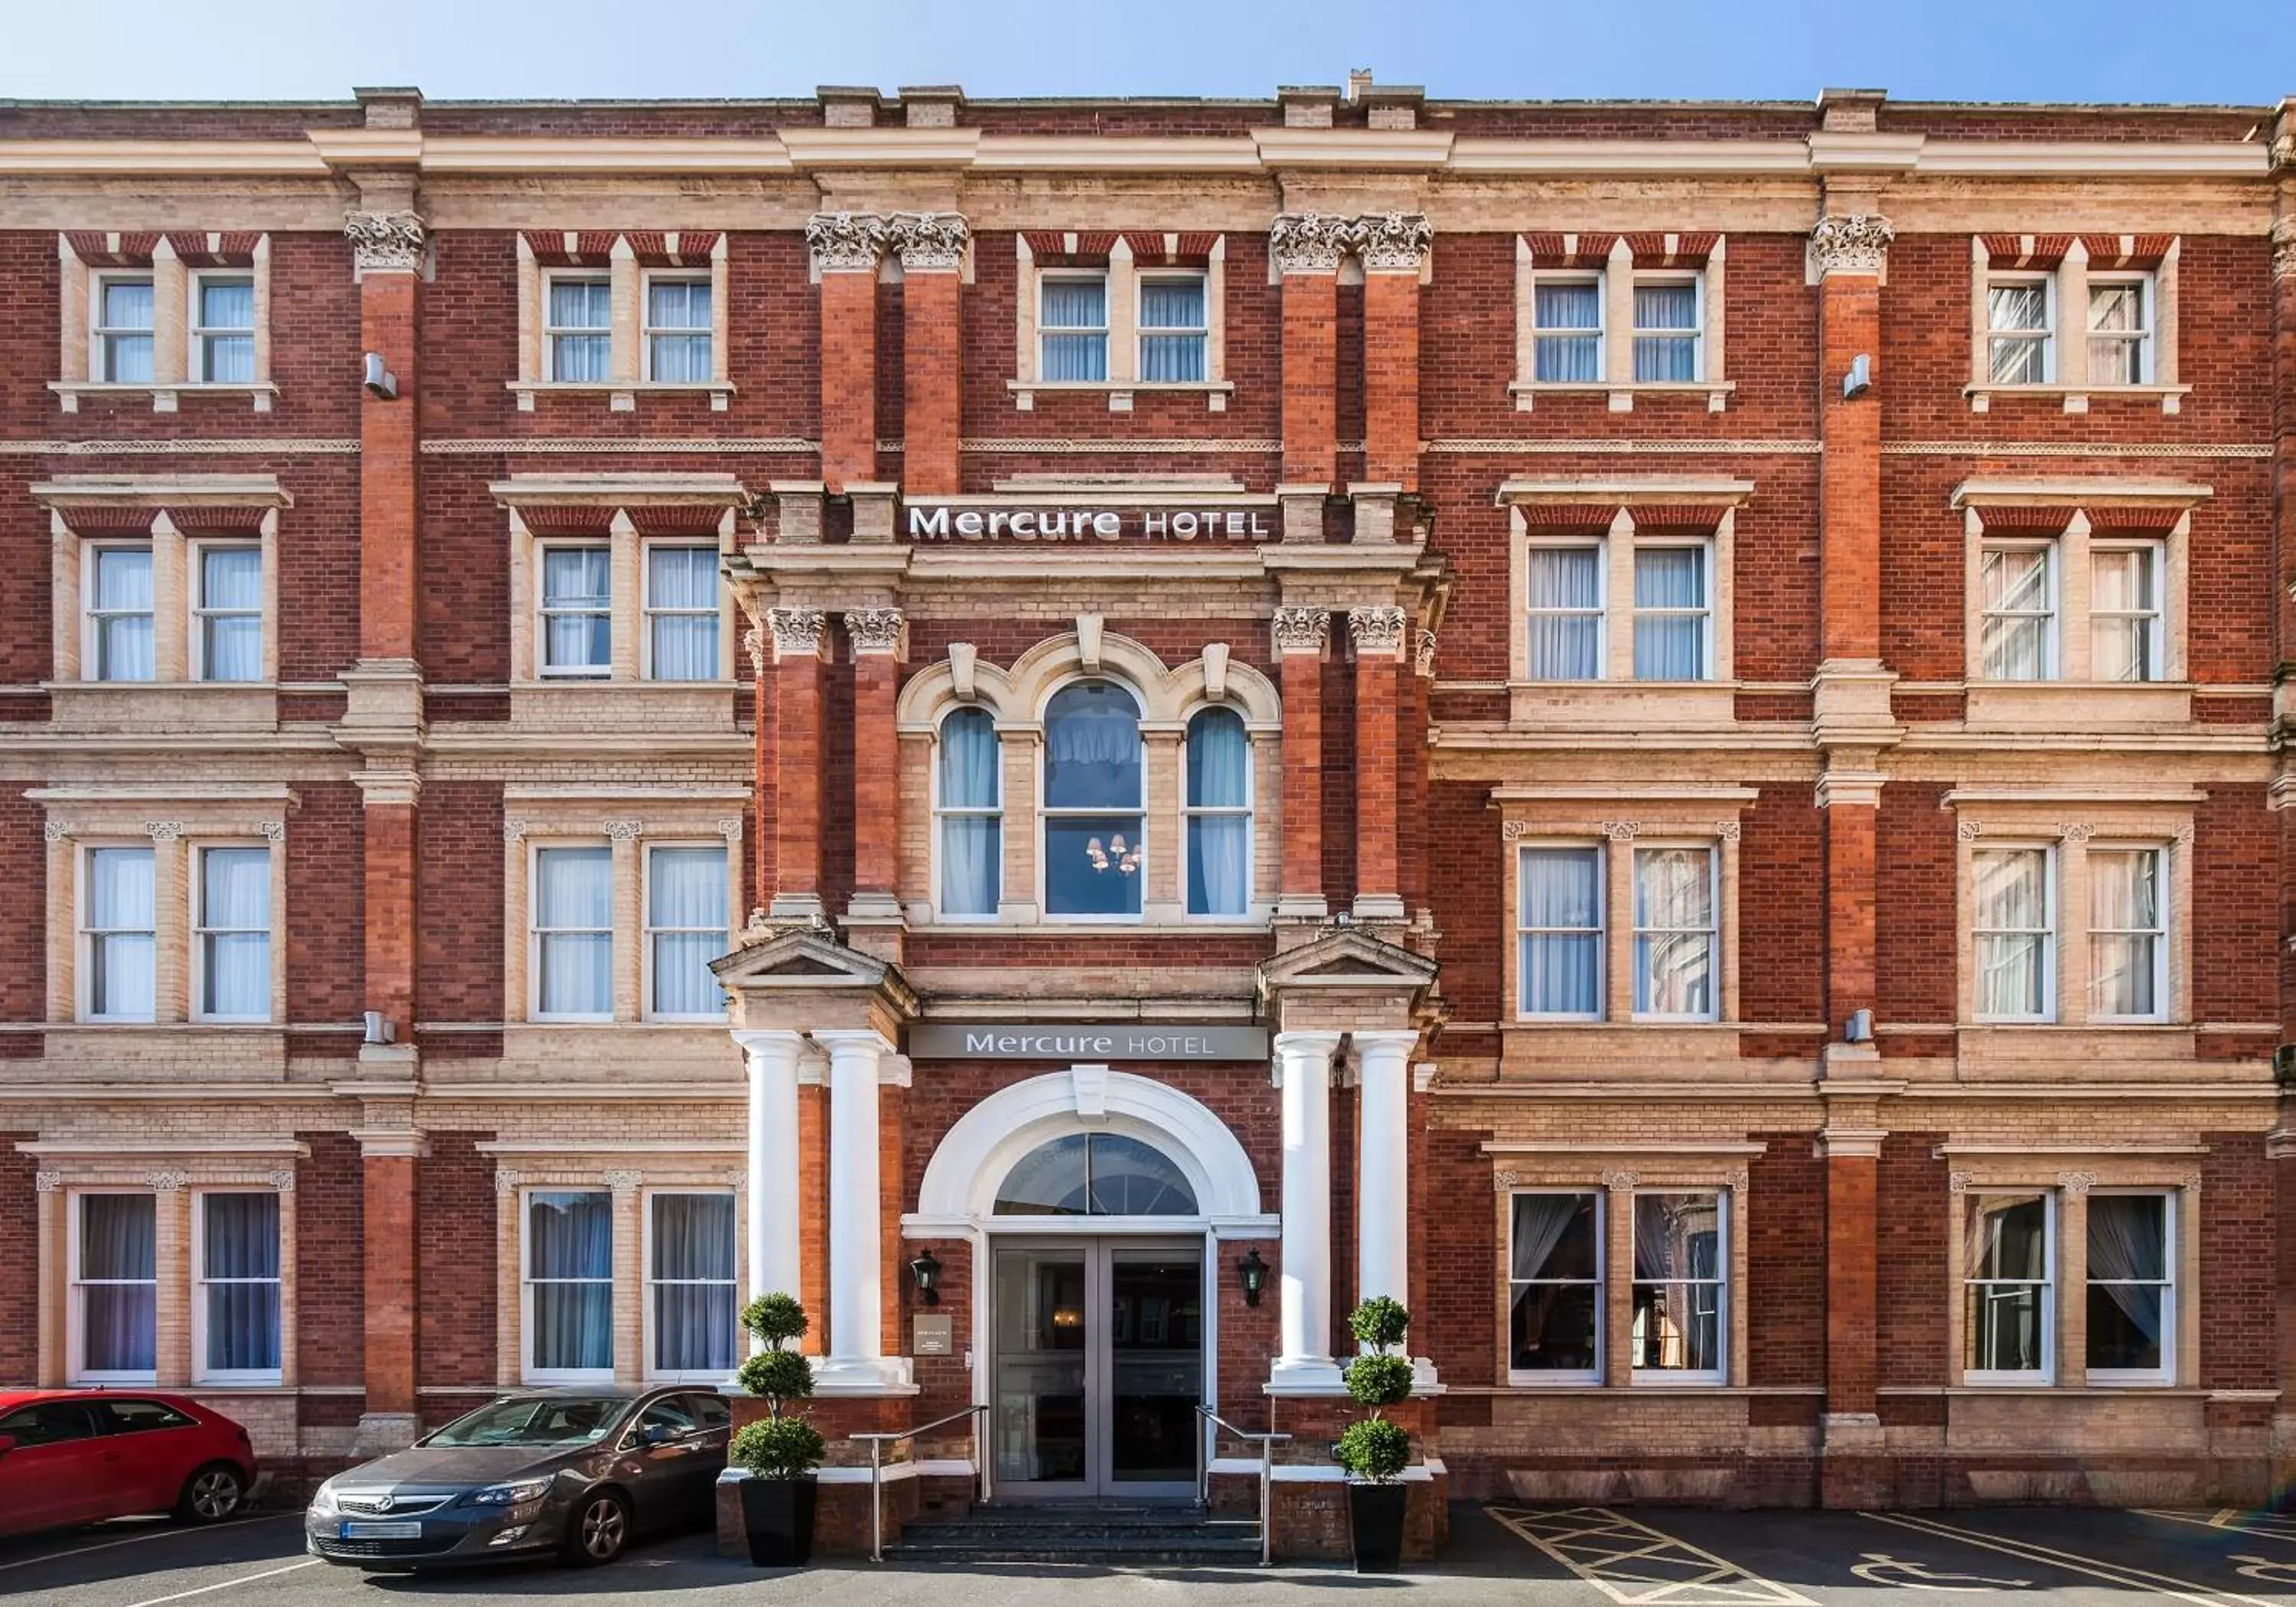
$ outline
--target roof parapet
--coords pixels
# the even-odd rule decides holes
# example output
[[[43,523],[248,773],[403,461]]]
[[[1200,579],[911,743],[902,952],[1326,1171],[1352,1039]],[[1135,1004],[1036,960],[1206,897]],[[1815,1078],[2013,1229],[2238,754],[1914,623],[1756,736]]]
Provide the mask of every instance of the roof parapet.
[[[870,127],[875,125],[883,98],[875,86],[819,86],[815,94],[822,108],[824,127],[838,128]]]
[[[946,128],[955,127],[965,97],[960,86],[903,86],[896,93],[904,111],[906,126],[914,128]]]
[[[1874,88],[1828,88],[1822,90],[1816,102],[1822,130],[1831,133],[1872,134],[1877,131],[1879,110],[1887,99],[1887,90]]]
[[[364,111],[365,127],[379,129],[408,130],[419,127],[424,97],[420,88],[410,86],[383,86],[380,87],[356,87],[352,93]]]
[[[1284,127],[1297,128],[1328,128],[1334,126],[1336,109],[1342,94],[1337,86],[1281,86],[1276,92]]]

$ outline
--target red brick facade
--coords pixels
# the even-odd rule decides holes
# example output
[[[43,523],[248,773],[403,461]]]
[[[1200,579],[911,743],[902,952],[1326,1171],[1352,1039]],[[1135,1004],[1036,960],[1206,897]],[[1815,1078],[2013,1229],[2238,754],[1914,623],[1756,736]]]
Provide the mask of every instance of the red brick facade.
[[[933,1171],[987,1101],[1029,1134],[1111,1130],[1185,1152],[1205,1205],[1207,1402],[1239,1430],[1292,1431],[1280,1548],[1328,1551],[1345,1528],[1317,1462],[1338,1419],[1316,1373],[1358,1294],[1392,1289],[1414,1308],[1423,1544],[1452,1496],[1814,1503],[2262,1502],[2296,1469],[2296,1216],[2277,1064],[2296,1000],[2281,706],[2296,495],[2296,112],[1916,106],[1832,92],[1812,110],[1471,104],[1290,90],[1271,104],[966,102],[945,95],[539,111],[373,90],[344,107],[0,109],[0,1382],[64,1382],[94,1367],[72,1314],[71,1213],[102,1192],[150,1193],[165,1247],[215,1193],[277,1189],[291,1231],[279,1376],[253,1394],[203,1378],[188,1262],[159,1279],[155,1379],[238,1402],[268,1456],[317,1470],[537,1373],[523,1219],[537,1193],[605,1193],[615,1215],[613,1377],[657,1372],[647,1280],[657,1195],[733,1193],[743,1288],[770,1267],[809,1304],[840,1431],[930,1422],[987,1390],[994,1212]],[[1136,704],[1139,804],[1076,809],[1133,899],[1116,920],[1068,920],[1050,700],[1074,682],[1113,685]],[[1258,1060],[912,1054],[921,1029],[1003,1025],[1266,1030],[1283,1077]],[[667,1007],[661,849],[725,849],[727,1017]],[[217,845],[270,849],[270,1005],[219,1009],[202,869]],[[2136,1196],[2165,1224],[2150,1359],[2129,1364],[2093,1216]],[[1540,1199],[1588,1198],[1590,1332],[1541,1331]],[[104,971],[92,855],[149,852],[151,981]],[[226,677],[205,566],[220,543],[261,553],[261,665]],[[742,1116],[787,1052],[797,1219],[767,1211]],[[2025,1197],[2046,1226],[2020,1294],[1971,1293],[1975,1223]],[[218,357],[186,312],[217,275],[253,287],[249,357]],[[966,709],[995,717],[993,800],[959,802],[946,722]],[[1239,802],[1213,797],[1197,718],[1224,709],[1246,730]],[[962,892],[950,821],[993,809],[999,875]],[[149,358],[113,350],[105,286],[152,283]],[[578,921],[537,890],[569,848],[609,879]],[[605,939],[593,992],[568,1005],[551,972],[572,928]],[[714,553],[720,594],[681,604],[664,553]],[[105,553],[148,564],[148,604],[98,594]],[[1301,1166],[1331,1209],[1312,1244],[1283,1201]],[[1217,873],[1208,811],[1250,816],[1243,856]],[[873,1195],[853,1143],[854,1098],[875,1100]],[[950,1319],[955,1353],[910,1355],[919,1316]],[[1531,890],[1567,865],[1589,878],[1584,907]],[[2030,865],[2038,903],[2022,926],[2000,887]],[[929,1309],[907,1267],[930,1244],[943,1267]],[[857,1325],[836,1321],[865,1272],[882,1298]],[[1270,1269],[1256,1306],[1234,1273],[1248,1250]],[[1381,1263],[1388,1203],[1406,1221],[1399,1262]]]

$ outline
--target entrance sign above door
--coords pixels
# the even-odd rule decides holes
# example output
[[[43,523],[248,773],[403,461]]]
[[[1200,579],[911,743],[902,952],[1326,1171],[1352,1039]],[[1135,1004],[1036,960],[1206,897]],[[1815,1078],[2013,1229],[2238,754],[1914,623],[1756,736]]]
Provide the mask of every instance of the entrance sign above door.
[[[979,505],[912,504],[906,507],[906,530],[909,541],[1128,542],[1271,541],[1280,534],[1275,497],[1252,498],[1247,506],[1232,499],[1210,505],[1107,506],[1023,504]]]
[[[926,1024],[909,1029],[907,1053],[910,1058],[1077,1061],[1265,1061],[1270,1054],[1269,1034],[1266,1028],[1222,1025],[1086,1024],[1061,1026]]]

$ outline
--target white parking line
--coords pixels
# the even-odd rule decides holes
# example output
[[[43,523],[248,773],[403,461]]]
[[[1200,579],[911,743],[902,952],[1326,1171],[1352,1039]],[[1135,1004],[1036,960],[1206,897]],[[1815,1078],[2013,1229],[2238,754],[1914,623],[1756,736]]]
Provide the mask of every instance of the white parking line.
[[[208,1526],[204,1531],[168,1525],[156,1525],[146,1530],[127,1537],[46,1554],[0,1562],[0,1572],[40,1565],[65,1559],[168,1537],[183,1537],[190,1534],[216,1531],[267,1522],[288,1517],[300,1518],[303,1514],[299,1511],[271,1513]]]
[[[1488,1507],[1487,1511],[1499,1523],[1624,1607],[1815,1607],[1808,1598],[1784,1585],[1761,1578],[1717,1555],[1616,1512],[1598,1507],[1560,1510]]]
[[[2145,1589],[2202,1607],[2222,1607],[2228,1602],[2245,1607],[2277,1607],[2261,1598],[2078,1554],[2067,1553],[2030,1541],[2014,1540],[1924,1518],[1903,1514],[1860,1512],[1859,1517],[2081,1574],[2118,1585]]]
[[[2181,1512],[2161,1509],[2134,1509],[2140,1515],[2227,1532],[2296,1544],[2296,1525],[2286,1515],[2249,1512],[2243,1509],[2222,1509],[2206,1516],[2192,1512]]]
[[[163,1603],[176,1602],[319,1565],[321,1559],[308,1558],[291,1564],[187,1590],[130,1603],[128,1607],[160,1607]]]

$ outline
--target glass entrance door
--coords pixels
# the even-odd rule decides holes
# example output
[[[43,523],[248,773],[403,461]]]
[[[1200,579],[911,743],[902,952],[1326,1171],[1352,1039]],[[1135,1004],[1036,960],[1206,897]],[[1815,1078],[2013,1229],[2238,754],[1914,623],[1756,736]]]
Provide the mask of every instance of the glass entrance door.
[[[993,1256],[993,1441],[997,1493],[1013,1498],[1095,1496],[1185,1496],[1194,1493],[1198,1404],[1204,1384],[1203,1264],[1201,1245],[1097,1238],[999,1245]]]

